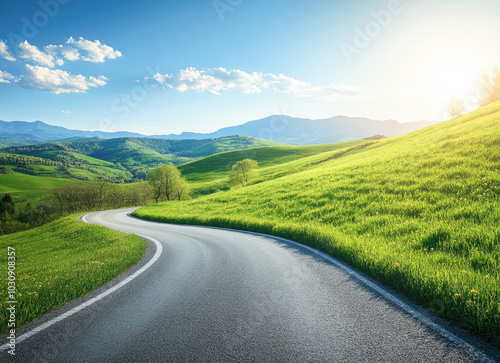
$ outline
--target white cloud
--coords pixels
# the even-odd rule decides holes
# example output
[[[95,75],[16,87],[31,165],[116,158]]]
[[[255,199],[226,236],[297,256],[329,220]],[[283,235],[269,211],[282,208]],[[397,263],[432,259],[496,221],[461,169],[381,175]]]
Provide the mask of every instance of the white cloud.
[[[54,56],[41,52],[37,47],[29,44],[27,40],[19,44],[20,53],[19,57],[25,59],[29,59],[38,63],[52,68],[54,67]]]
[[[246,94],[255,93],[259,93],[265,90],[271,90],[276,92],[289,93],[299,97],[351,96],[360,94],[366,91],[362,88],[358,87],[338,85],[318,86],[289,77],[282,74],[263,73],[259,72],[248,73],[237,69],[229,70],[222,68],[213,68],[206,70],[198,70],[192,67],[190,67],[180,71],[175,75],[157,73],[152,78],[162,85],[176,90],[182,92],[189,90],[206,91],[216,94],[228,90],[236,90]]]
[[[82,75],[73,75],[67,72],[60,70],[52,70],[46,67],[26,65],[26,68],[18,83],[25,88],[41,90],[57,94],[64,93],[84,93],[91,87],[105,86],[106,82],[106,78],[103,76],[88,78]]]
[[[60,54],[66,59],[71,61],[78,60],[80,59],[80,55],[79,50],[75,48],[70,46],[62,45],[49,45],[44,47],[45,51],[49,54],[55,56],[59,54]]]
[[[57,94],[64,93],[83,93],[92,87],[106,86],[107,80],[105,76],[93,77],[86,77],[80,74],[75,75],[59,69],[51,69],[65,64],[65,60],[70,61],[80,60],[92,62],[103,62],[107,59],[114,59],[121,56],[120,52],[104,44],[101,44],[99,40],[89,41],[81,37],[77,41],[71,37],[63,44],[55,45],[51,44],[40,49],[26,41],[22,42],[18,45],[19,51],[18,58],[26,61],[24,75],[16,76],[4,71],[0,71],[0,83],[18,83],[21,87],[46,91]],[[13,61],[17,60],[10,53],[6,43],[0,39],[0,57]],[[69,110],[62,113],[70,114]],[[27,64],[33,62],[39,65]]]
[[[15,61],[16,59],[12,56],[8,50],[7,44],[4,41],[0,40],[0,57],[2,57],[10,61]]]
[[[7,72],[3,71],[0,70],[0,83],[11,83],[11,81],[15,80],[15,77],[11,74]]]
[[[68,110],[62,110],[62,113],[65,114],[71,114],[71,112],[68,108]]]
[[[114,59],[122,56],[121,52],[110,47],[104,44],[101,44],[99,40],[91,41],[85,39],[81,37],[77,41],[71,37],[63,44],[55,45],[51,44],[44,47],[44,52],[25,41],[19,44],[20,52],[19,58],[32,60],[42,65],[52,68],[56,65],[61,66],[64,64],[63,58],[70,61],[81,60],[97,63],[98,62],[103,62],[107,59]],[[2,55],[2,46],[0,43],[0,55]]]
[[[91,41],[87,40],[81,37],[77,41],[71,37],[67,40],[66,44],[74,45],[78,48],[88,53],[88,55],[80,57],[85,61],[96,62],[104,62],[106,58],[113,59],[120,57],[122,55],[120,51],[116,50],[109,46],[104,44],[101,44],[99,40]]]

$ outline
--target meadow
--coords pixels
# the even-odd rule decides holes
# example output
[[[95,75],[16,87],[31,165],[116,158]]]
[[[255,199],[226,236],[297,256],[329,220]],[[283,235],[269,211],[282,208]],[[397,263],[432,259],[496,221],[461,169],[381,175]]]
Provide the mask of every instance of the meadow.
[[[248,158],[259,161],[260,171],[260,178],[253,182],[259,182],[272,179],[299,171],[309,167],[308,162],[308,157],[322,154],[328,151],[339,150],[366,143],[366,140],[356,140],[334,144],[302,146],[282,146],[276,147],[270,146],[225,152],[214,155],[195,161],[180,165],[179,169],[190,184],[193,197],[209,194],[222,190],[228,190],[229,186],[228,173],[232,166],[238,161]],[[282,166],[286,164],[286,168]]]
[[[0,262],[6,273],[8,247],[14,247],[16,254],[16,263],[17,311],[16,318],[17,328],[92,291],[115,278],[140,261],[148,243],[137,236],[112,231],[102,226],[86,224],[76,219],[78,215],[72,215],[34,229],[0,237],[0,250],[4,252],[0,257]],[[7,328],[7,279],[3,277],[0,281],[0,334],[7,333]]]
[[[221,226],[273,234],[312,246],[333,255],[408,296],[414,301],[476,334],[500,346],[500,158],[500,102],[466,115],[401,136],[377,140],[363,140],[351,145],[324,146],[318,153],[273,163],[272,149],[277,154],[284,152],[279,148],[269,148],[261,156],[261,149],[247,150],[234,158],[252,157],[260,162],[260,178],[252,185],[180,202],[170,202],[139,209],[134,214],[139,217],[156,221]],[[214,156],[182,166],[183,174],[200,188],[226,185],[228,166],[232,161],[230,153]]]

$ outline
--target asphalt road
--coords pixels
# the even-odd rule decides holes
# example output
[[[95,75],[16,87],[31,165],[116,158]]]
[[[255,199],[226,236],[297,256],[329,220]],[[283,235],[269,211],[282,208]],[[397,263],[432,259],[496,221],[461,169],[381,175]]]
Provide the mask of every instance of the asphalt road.
[[[451,332],[433,324],[437,321],[412,305],[401,301],[376,284],[358,279],[357,275],[321,255],[282,239],[250,233],[212,228],[161,224],[143,221],[128,216],[131,209],[91,213],[84,217],[88,222],[100,224],[116,230],[147,236],[161,243],[160,249],[153,241],[142,262],[123,276],[93,293],[23,328],[21,333],[33,334],[16,345],[16,362],[211,362],[216,361],[299,362],[467,362],[488,360],[480,350],[464,342],[460,331]],[[8,361],[13,360],[2,350],[0,357]],[[43,324],[51,325],[35,333]]]

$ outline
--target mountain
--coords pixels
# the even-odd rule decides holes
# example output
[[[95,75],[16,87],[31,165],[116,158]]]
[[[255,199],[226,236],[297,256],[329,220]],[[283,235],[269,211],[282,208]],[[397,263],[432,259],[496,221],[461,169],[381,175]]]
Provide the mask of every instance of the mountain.
[[[352,140],[369,137],[378,134],[388,136],[394,136],[404,134],[430,125],[435,122],[424,121],[401,123],[393,120],[383,121],[371,120],[367,118],[355,118],[344,116],[337,116],[330,118],[317,120],[298,118],[282,115],[275,115],[263,119],[247,122],[241,125],[222,128],[212,133],[201,133],[185,132],[180,134],[160,135],[149,136],[150,138],[163,139],[206,139],[240,135],[296,145],[325,144]],[[3,146],[23,144],[27,142],[34,143],[46,142],[72,138],[101,138],[105,139],[129,137],[147,137],[144,135],[125,131],[115,132],[71,130],[63,127],[49,125],[40,121],[31,122],[17,121],[0,121],[0,142],[4,139]],[[12,145],[4,140],[13,140]]]
[[[73,130],[58,126],[49,125],[41,121],[28,122],[24,121],[0,121],[0,140],[5,139],[10,139],[28,141],[35,143],[53,141],[58,141],[62,139],[81,138],[93,138],[97,137],[106,139],[124,137],[144,137],[144,135],[123,131],[125,132],[113,132],[91,131]]]
[[[330,118],[317,120],[298,118],[282,115],[276,115],[261,119],[248,122],[242,125],[223,128],[215,132],[206,134],[194,133],[183,133],[179,135],[153,136],[154,137],[165,137],[171,139],[221,137],[232,135],[244,135],[295,145],[304,145],[334,143],[370,137],[375,135],[394,136],[408,133],[433,124],[436,122],[423,121],[400,123],[394,120],[382,121],[377,121],[366,118],[356,118],[344,116],[337,116]]]

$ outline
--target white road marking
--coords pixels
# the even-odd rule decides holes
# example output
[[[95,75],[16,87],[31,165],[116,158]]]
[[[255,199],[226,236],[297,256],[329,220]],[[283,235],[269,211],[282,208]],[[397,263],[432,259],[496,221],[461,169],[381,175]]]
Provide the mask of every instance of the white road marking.
[[[95,303],[119,289],[134,279],[153,265],[163,252],[163,246],[159,241],[153,238],[142,235],[138,235],[141,237],[149,240],[155,243],[157,249],[151,260],[133,274],[118,284],[95,297],[87,301],[41,325],[27,332],[16,338],[16,344],[18,344],[34,335],[67,318],[77,313],[83,309]],[[9,343],[0,346],[0,351],[6,350],[10,345]],[[85,215],[81,219],[87,224],[86,215]]]
[[[348,274],[352,276],[371,289],[375,291],[410,315],[438,333],[450,341],[461,347],[478,358],[483,362],[494,362],[494,360],[477,348],[466,342],[430,319],[417,311],[394,295],[380,287],[335,258],[313,248],[284,238],[260,233],[219,227],[211,227],[211,228],[231,231],[248,233],[278,240],[288,244],[294,245],[300,248],[305,249],[327,260]],[[163,250],[161,243],[155,239],[147,236],[139,235],[144,238],[148,239],[155,243],[157,247],[157,251],[151,260],[139,270],[129,277],[117,285],[94,298],[84,303],[32,330],[22,335],[16,339],[16,344],[25,340],[41,331],[89,306],[115,291],[129,282],[146,270],[159,258]],[[0,351],[7,349],[10,344],[5,344],[0,347]],[[86,214],[80,218],[87,223]],[[195,227],[204,227],[196,225]]]
[[[436,331],[441,335],[450,341],[461,347],[478,358],[483,362],[495,362],[493,359],[470,344],[466,342],[435,322],[418,312],[398,298],[380,287],[364,277],[343,263],[329,255],[313,248],[284,238],[261,234],[264,236],[271,237],[307,250],[331,262],[336,266],[355,278],[393,303],[410,315],[432,329]]]

